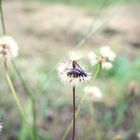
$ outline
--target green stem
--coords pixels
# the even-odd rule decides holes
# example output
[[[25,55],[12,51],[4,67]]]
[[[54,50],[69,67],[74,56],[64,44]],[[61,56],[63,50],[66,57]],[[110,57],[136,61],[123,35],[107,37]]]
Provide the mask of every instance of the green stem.
[[[13,95],[13,97],[14,97],[19,110],[22,116],[24,121],[28,124],[28,125],[31,130],[30,124],[26,118],[26,115],[24,110],[18,97],[16,91],[14,87],[11,79],[9,75],[7,65],[7,61],[5,57],[4,59],[4,63],[5,73],[6,79]],[[30,98],[31,101],[32,99],[33,115],[33,133],[31,134],[33,138],[33,140],[37,140],[36,133],[36,114],[35,105],[35,101],[32,95],[29,91],[24,81],[24,80],[20,74],[20,73],[13,60],[13,65],[15,69],[16,73],[17,72],[19,79],[20,77],[20,81],[21,81],[24,88],[25,92]],[[0,0],[0,15],[2,27],[2,34],[4,35],[6,34],[6,30],[5,25],[3,12],[2,5],[2,0]]]
[[[23,85],[24,90],[27,96],[32,100],[34,97],[29,90],[26,83],[25,82],[25,81],[22,76],[15,62],[13,60],[12,62],[13,66],[16,73],[20,80],[22,85]]]
[[[32,130],[32,138],[33,140],[37,140],[37,136],[36,121],[36,113],[35,100],[34,96],[31,94],[25,82],[25,81],[22,76],[17,66],[13,60],[12,62],[13,66],[22,84],[25,91],[25,92],[31,101],[32,103],[32,115],[33,119]]]
[[[37,140],[36,125],[36,112],[35,105],[35,101],[36,100],[32,99],[32,108],[33,120],[33,124],[32,128],[31,127],[29,122],[27,121],[25,112],[22,106],[15,90],[13,84],[9,75],[7,71],[6,74],[5,72],[6,78],[12,93],[14,97],[19,110],[25,122],[28,124],[29,128],[32,129],[32,135],[33,140]]]
[[[37,140],[37,135],[36,122],[36,107],[35,102],[36,104],[35,99],[32,99],[32,107],[33,121],[33,127],[32,125],[33,129],[32,127],[33,131],[33,140]]]
[[[31,136],[33,137],[33,133],[31,132],[32,126],[31,128],[30,124],[26,118],[26,115],[24,110],[18,97],[15,89],[11,79],[8,72],[6,60],[4,61],[5,73],[6,79],[10,88],[12,93],[17,105],[21,115],[23,119],[30,129]],[[33,140],[35,140],[34,138]]]
[[[37,135],[36,124],[36,113],[35,100],[34,96],[31,94],[25,82],[25,81],[22,76],[15,62],[13,60],[12,62],[14,69],[16,72],[22,84],[25,91],[25,92],[31,101],[32,103],[32,115],[33,119],[32,130],[32,139],[35,140],[37,139]]]
[[[7,71],[6,70],[5,74],[7,81],[13,95],[13,97],[14,97],[17,104],[19,110],[25,122],[28,123],[27,119],[26,121],[26,116],[21,104],[19,100],[16,92],[14,88],[13,84],[9,75]]]
[[[96,116],[95,116],[93,103],[90,101],[89,102],[89,109],[91,113],[92,117],[91,123],[92,125],[92,129],[94,130],[92,130],[95,134],[96,139],[101,140],[102,138],[101,139],[102,136],[99,129],[100,129],[99,123],[98,125],[97,123]]]
[[[0,0],[0,13],[1,21],[3,33],[4,36],[6,33],[6,31],[5,26],[3,13],[2,6],[2,0]]]
[[[81,107],[82,104],[86,96],[86,93],[84,93],[81,99],[77,109],[76,112],[75,117],[76,119],[80,111]],[[72,128],[73,121],[71,121],[71,122],[67,128],[61,140],[65,140],[68,134]],[[93,82],[96,78],[101,68],[101,64],[99,63],[95,74],[93,78],[92,78],[88,84],[93,83]]]
[[[93,78],[90,80],[88,84],[92,84],[96,78],[101,69],[101,63],[99,63],[97,67],[96,73],[95,73]]]
[[[11,79],[8,72],[7,60],[8,59],[4,58],[4,62],[5,74],[6,79],[9,86],[13,95],[13,97],[14,97],[19,110],[24,120],[27,124],[29,124],[26,118],[25,112],[23,108],[22,107],[22,106],[18,97],[15,89]]]

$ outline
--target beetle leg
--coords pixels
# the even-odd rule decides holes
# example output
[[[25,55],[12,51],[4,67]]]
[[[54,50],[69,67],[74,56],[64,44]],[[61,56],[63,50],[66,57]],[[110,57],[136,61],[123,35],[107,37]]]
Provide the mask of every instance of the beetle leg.
[[[84,77],[82,75],[82,79],[84,82]]]
[[[72,80],[71,78],[69,82],[70,82],[71,84]]]
[[[80,76],[79,79],[80,83],[82,80]]]

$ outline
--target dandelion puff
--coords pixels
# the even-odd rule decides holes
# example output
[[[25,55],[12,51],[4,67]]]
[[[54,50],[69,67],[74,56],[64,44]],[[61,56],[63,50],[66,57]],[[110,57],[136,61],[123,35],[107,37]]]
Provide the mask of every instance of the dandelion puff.
[[[102,67],[102,69],[104,69],[108,70],[113,67],[112,63],[110,62],[113,62],[116,56],[116,54],[112,51],[111,51],[110,47],[105,47],[107,46],[103,47],[102,47],[99,52],[99,55],[97,55],[93,52],[91,51],[88,55],[89,60],[92,65],[94,65],[98,63],[100,63]]]
[[[17,56],[18,54],[18,47],[16,41],[10,36],[5,35],[5,36],[0,37],[0,57],[5,59],[8,60]]]
[[[60,62],[57,69],[59,73],[63,73],[69,66],[68,60],[67,62],[66,60],[61,62]]]
[[[70,51],[68,54],[69,59],[72,61],[76,61],[81,59],[82,58],[82,54],[78,51],[74,50],[76,51]]]
[[[138,139],[140,139],[140,132],[138,132],[137,135]]]
[[[111,50],[109,46],[105,46],[101,48],[100,51],[101,55],[108,58],[109,61],[114,61],[114,60],[116,56],[116,54],[112,51]]]
[[[79,60],[81,56],[77,53],[79,52],[75,52],[73,51],[69,53],[69,59],[67,61],[63,61],[59,64],[58,69],[58,76],[60,77],[61,81],[65,83],[66,84],[68,83],[74,86],[76,86],[80,83],[87,83],[87,81],[91,79],[90,73],[85,72],[85,70],[81,67],[77,61],[78,60]]]
[[[102,101],[103,97],[103,95],[101,91],[98,87],[94,86],[86,86],[84,89],[85,94],[86,93],[87,100],[94,102],[98,102]]]
[[[91,50],[88,55],[88,59],[89,58],[91,64],[94,65],[98,63],[97,55],[93,52]]]
[[[1,132],[3,128],[3,124],[0,124],[0,132]]]
[[[112,68],[113,67],[112,63],[108,62],[102,62],[102,68],[108,70]]]
[[[75,97],[76,87],[79,83],[86,83],[90,78],[90,74],[86,72],[85,71],[81,65],[79,65],[78,61],[81,57],[81,55],[77,52],[72,51],[68,53],[69,58],[68,59],[67,61],[64,61],[59,64],[58,69],[58,76],[60,77],[61,81],[65,83],[65,84],[68,83],[71,85],[72,85],[72,89],[73,99],[72,97],[73,105],[73,124],[72,139],[74,140],[75,138],[75,108],[76,110],[75,105],[76,105],[75,101]]]

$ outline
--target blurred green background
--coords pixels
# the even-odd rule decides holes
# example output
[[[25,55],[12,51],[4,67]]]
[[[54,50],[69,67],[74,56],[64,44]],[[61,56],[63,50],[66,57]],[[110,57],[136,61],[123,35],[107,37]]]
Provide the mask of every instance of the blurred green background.
[[[64,4],[71,4],[75,6],[75,5],[78,6],[84,6],[85,7],[86,6],[91,7],[95,6],[99,6],[100,3],[104,3],[104,6],[106,6],[114,4],[119,4],[117,3],[121,2],[125,4],[128,3],[126,4],[131,3],[131,4],[134,3],[136,4],[140,1],[138,0],[118,0],[120,1],[112,0],[105,0],[107,1],[103,0],[85,0],[87,1],[83,0],[37,0],[35,1],[40,1],[46,3],[61,4],[59,3]]]
[[[17,40],[19,47],[19,55],[15,60],[16,63],[27,85],[33,94],[37,96],[36,100],[37,114],[37,126],[39,135],[41,140],[61,140],[62,137],[72,118],[72,97],[71,88],[68,86],[64,86],[60,81],[57,74],[57,67],[60,61],[68,52],[68,51],[76,48],[87,55],[90,50],[96,51],[103,46],[110,46],[116,52],[117,56],[114,66],[111,70],[107,71],[102,70],[97,77],[93,84],[93,86],[99,87],[103,94],[103,99],[99,102],[94,101],[90,103],[86,98],[83,104],[82,103],[81,111],[76,121],[76,134],[77,140],[119,140],[119,136],[123,140],[140,140],[140,114],[139,110],[140,106],[140,41],[140,0],[52,0],[3,0],[3,6],[6,28],[8,34],[13,36]],[[30,140],[28,127],[23,123],[17,107],[5,79],[2,62],[1,61],[0,70],[0,75],[1,79],[0,84],[0,115],[2,115],[4,120],[4,127],[2,132],[0,132],[0,140]],[[27,97],[21,82],[11,64],[9,64],[10,73],[16,89],[24,107],[27,112],[29,120],[31,116],[31,104]],[[77,107],[84,92],[83,88],[85,87],[81,86],[76,89],[77,93],[76,103]],[[94,74],[96,70],[96,67],[91,67],[86,57],[82,62],[86,66],[88,70]],[[88,39],[83,43],[80,41],[88,35]],[[66,139],[67,140],[71,140],[71,131]]]

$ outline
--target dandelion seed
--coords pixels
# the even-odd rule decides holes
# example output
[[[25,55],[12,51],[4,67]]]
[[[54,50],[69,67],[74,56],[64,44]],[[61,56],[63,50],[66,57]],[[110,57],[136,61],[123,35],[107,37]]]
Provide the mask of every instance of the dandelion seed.
[[[0,117],[0,132],[1,132],[3,128],[3,124],[2,117]]]
[[[90,51],[89,55],[88,53],[88,57],[89,59],[91,64],[94,65],[98,63],[98,59],[96,58],[98,58],[96,54],[94,52]]]
[[[138,132],[137,135],[138,139],[140,140],[140,132]]]
[[[78,51],[70,51],[68,54],[69,59],[72,61],[77,61],[81,59],[82,58],[82,54]]]
[[[87,86],[84,88],[84,92],[85,92],[87,96],[86,95],[87,99],[88,100],[94,102],[98,102],[102,101],[103,97],[103,95],[101,91],[98,87],[94,86]]]
[[[13,38],[9,36],[5,35],[5,36],[0,37],[0,57],[5,59],[8,60],[12,58],[17,56],[18,54],[18,48],[17,44]]]
[[[3,123],[0,123],[0,133],[2,131],[3,127]]]
[[[91,51],[88,55],[89,60],[92,65],[94,65],[98,63],[98,62],[101,63],[103,69],[109,70],[108,69],[112,68],[112,66],[113,66],[111,62],[113,62],[116,56],[116,54],[112,51],[111,51],[110,47],[104,46],[106,47],[102,47],[100,50],[99,55],[97,55],[93,52]]]
[[[109,46],[105,46],[101,48],[100,51],[101,55],[105,57],[108,57],[106,58],[110,61],[114,61],[114,60],[116,56],[116,54],[112,51],[111,50]]]
[[[70,84],[75,86],[79,84],[81,82],[83,83],[84,82],[86,83],[89,79],[90,81],[90,74],[84,71],[78,63],[77,60],[79,60],[81,58],[81,54],[80,56],[77,52],[72,51],[74,52],[70,52],[69,55],[69,59],[66,61],[61,62],[58,67],[58,73],[61,80],[65,83],[70,83]]]

